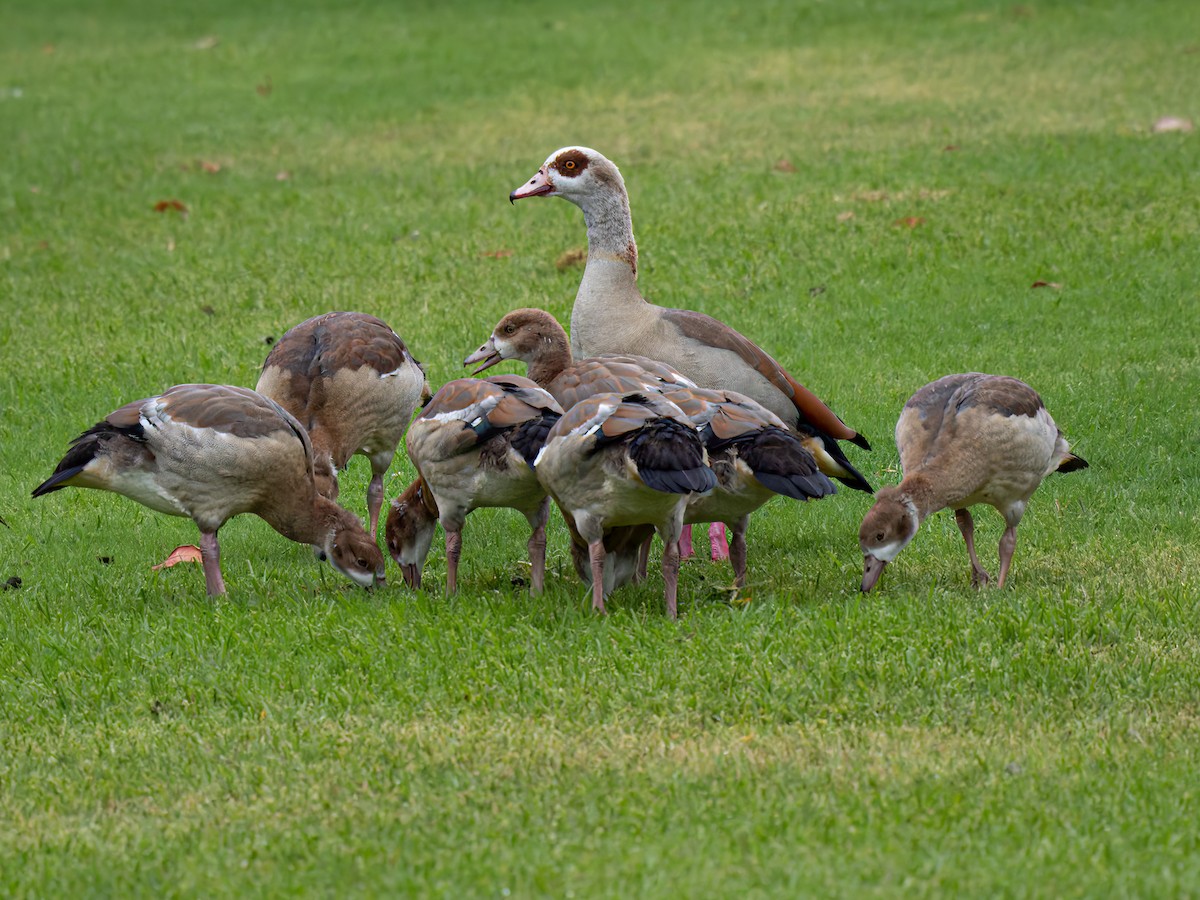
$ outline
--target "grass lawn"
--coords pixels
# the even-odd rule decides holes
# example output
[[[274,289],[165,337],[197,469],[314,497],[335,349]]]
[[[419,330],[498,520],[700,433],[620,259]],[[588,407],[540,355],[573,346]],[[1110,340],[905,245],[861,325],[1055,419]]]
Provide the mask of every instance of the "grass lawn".
[[[277,895],[568,896],[1179,896],[1200,893],[1200,403],[1200,134],[1151,131],[1160,116],[1199,118],[1200,37],[1193,2],[642,3],[283,3],[7,2],[0,13],[0,518],[0,602],[0,895],[17,897]],[[446,600],[440,537],[419,593],[406,591],[394,565],[386,590],[364,593],[250,516],[221,530],[228,598],[208,601],[199,566],[149,569],[196,528],[99,491],[29,498],[77,434],[119,405],[184,381],[254,383],[271,338],[319,311],[351,308],[387,319],[442,384],[510,308],[542,305],[566,321],[582,269],[554,265],[586,240],[579,210],[558,200],[504,201],[560,145],[593,145],[621,165],[632,199],[643,292],[655,302],[710,312],[758,340],[875,445],[850,457],[876,486],[899,481],[892,430],[905,398],[935,376],[970,370],[1016,375],[1036,387],[1090,470],[1047,479],[1022,522],[1009,588],[972,592],[966,554],[950,512],[933,517],[865,599],[856,531],[871,498],[851,491],[807,507],[775,501],[751,521],[749,588],[735,596],[728,567],[699,560],[683,566],[678,623],[664,618],[660,579],[615,593],[600,620],[569,564],[565,528],[553,517],[546,594],[530,598],[522,517],[482,510],[467,522],[458,596]],[[981,560],[994,571],[1002,520],[988,509],[977,516]],[[357,458],[342,481],[342,500],[362,514],[369,467]],[[401,453],[387,491],[394,497],[413,474]]]

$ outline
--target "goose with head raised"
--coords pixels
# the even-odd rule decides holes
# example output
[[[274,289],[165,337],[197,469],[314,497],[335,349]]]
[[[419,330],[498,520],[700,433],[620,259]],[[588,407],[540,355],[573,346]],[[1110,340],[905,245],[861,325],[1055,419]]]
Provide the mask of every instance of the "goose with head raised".
[[[755,399],[800,433],[823,471],[851,487],[870,492],[870,485],[847,459],[836,441],[844,439],[869,450],[868,441],[847,425],[758,345],[719,320],[695,311],[660,307],[646,302],[637,285],[637,253],[627,192],[620,172],[612,162],[593,149],[575,146],[554,151],[530,181],[510,193],[510,201],[538,196],[560,196],[582,209],[588,233],[588,258],[571,316],[571,348],[578,358],[614,353],[637,354],[666,362],[702,387],[733,390]]]
[[[903,476],[899,486],[882,488],[861,526],[859,538],[865,562],[861,591],[871,591],[885,567],[914,537],[922,521],[941,509],[952,508],[970,558],[973,586],[987,585],[990,577],[978,561],[974,545],[974,525],[969,506],[986,502],[1001,513],[1007,526],[1000,540],[998,586],[1004,586],[1016,544],[1016,530],[1032,494],[1048,474],[1087,468],[1087,461],[1070,452],[1070,447],[1036,391],[1016,378],[975,373],[948,375],[922,387],[906,403],[895,429]]]
[[[429,550],[435,521],[440,522],[446,535],[447,595],[457,590],[457,571],[466,516],[475,509],[486,507],[514,508],[524,515],[532,528],[529,543],[532,590],[537,593],[543,589],[549,500],[532,464],[563,409],[550,395],[527,378],[513,375],[476,379],[458,379],[447,383],[437,392],[410,426],[406,439],[408,453],[420,476],[391,506],[386,525],[386,543],[410,587],[419,587],[422,567]]]
[[[429,387],[422,368],[409,351],[404,341],[383,321],[367,314],[337,311],[313,317],[291,328],[273,347],[264,364],[256,390],[281,404],[309,430],[316,458],[317,485],[323,496],[338,500],[337,472],[345,468],[353,455],[363,455],[371,462],[372,476],[367,492],[370,533],[375,536],[384,496],[383,478],[419,402],[429,397]]]
[[[262,518],[284,537],[313,546],[340,572],[366,588],[384,581],[384,560],[378,547],[357,518],[317,492],[314,480],[314,456],[307,431],[278,404],[244,387],[203,384],[177,385],[156,396],[126,404],[74,440],[52,476],[32,491],[35,498],[69,486],[94,488],[122,494],[158,512],[191,518],[201,531],[200,548],[208,594],[225,594],[217,532],[231,517],[248,511]]]
[[[587,547],[590,579],[579,564],[581,554],[576,551],[577,570],[592,585],[594,609],[604,613],[604,596],[615,585],[615,575],[606,564],[605,536],[615,527],[652,525],[664,542],[662,569],[668,616],[676,618],[679,562],[678,540],[689,495],[713,490],[717,482],[698,434],[681,410],[662,396],[650,393],[601,393],[575,403],[552,428],[535,462],[538,477],[564,513],[576,548]],[[630,533],[629,548],[638,547],[638,537]]]

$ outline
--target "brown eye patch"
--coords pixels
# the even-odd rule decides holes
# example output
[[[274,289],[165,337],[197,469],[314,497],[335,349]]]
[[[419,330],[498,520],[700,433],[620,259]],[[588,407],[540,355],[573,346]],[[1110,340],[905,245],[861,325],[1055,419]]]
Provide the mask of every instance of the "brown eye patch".
[[[580,174],[587,168],[588,162],[587,156],[576,148],[562,152],[555,158],[554,167],[561,175],[568,177],[574,177]]]

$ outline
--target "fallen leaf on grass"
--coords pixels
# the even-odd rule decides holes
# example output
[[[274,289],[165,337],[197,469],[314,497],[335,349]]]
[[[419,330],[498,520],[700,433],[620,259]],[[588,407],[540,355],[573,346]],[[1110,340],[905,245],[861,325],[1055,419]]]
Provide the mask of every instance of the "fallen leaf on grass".
[[[925,223],[925,218],[917,216],[910,216],[895,220],[892,224],[899,227],[915,228]]]
[[[193,48],[199,50],[206,50],[214,48],[219,45],[219,38],[213,35],[209,35],[201,38],[194,42]]]
[[[171,552],[162,563],[152,566],[151,569],[155,571],[172,567],[181,563],[192,562],[200,562],[202,558],[200,548],[193,545],[181,545],[172,550]]]
[[[559,270],[565,270],[568,268],[586,263],[587,255],[586,248],[572,248],[562,253],[555,261],[555,267]]]
[[[943,148],[943,152],[951,152],[956,151],[960,148],[956,145],[951,145],[947,145]]]
[[[482,257],[491,258],[506,258],[512,256],[513,252],[511,249],[502,248],[502,249],[486,251],[480,254]]]
[[[160,200],[154,204],[153,209],[155,212],[162,213],[170,211],[176,211],[185,217],[188,213],[188,208],[180,201],[176,199],[170,199],[168,200]]]
[[[204,160],[200,160],[199,165],[202,171],[206,173],[213,174],[220,172],[222,167],[220,163],[214,161]]]
[[[793,173],[797,171],[796,166],[787,159],[780,159],[775,163],[774,168],[777,171],[785,173]]]
[[[215,311],[214,307],[208,304],[205,304],[200,307],[200,311],[204,314],[211,317],[211,316],[215,315]]]
[[[54,54],[56,50],[56,45],[48,43],[43,46],[41,52],[45,55],[50,55]]]
[[[265,97],[270,95],[273,90],[273,83],[269,75],[264,82],[256,85],[256,92],[261,96]]]
[[[841,222],[846,222],[855,218],[855,213],[850,210],[846,210],[837,214],[836,221]]]
[[[278,181],[286,181],[291,179],[292,175],[290,171],[286,170],[282,170],[276,173],[275,178]]]
[[[1031,288],[1042,288],[1046,287],[1057,290],[1057,289],[1061,289],[1062,285],[1060,283],[1038,280],[1031,285]]]

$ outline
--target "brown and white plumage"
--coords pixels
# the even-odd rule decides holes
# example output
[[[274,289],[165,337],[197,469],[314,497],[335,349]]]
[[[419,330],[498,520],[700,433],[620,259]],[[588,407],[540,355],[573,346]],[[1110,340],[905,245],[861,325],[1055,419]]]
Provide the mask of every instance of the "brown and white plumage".
[[[1087,467],[1087,462],[1073,453],[1036,391],[1013,377],[969,373],[946,376],[921,388],[906,403],[895,430],[904,480],[896,487],[881,488],[860,529],[860,544],[864,554],[863,592],[871,590],[885,566],[912,540],[922,520],[942,509],[953,508],[970,557],[973,585],[987,584],[989,577],[975,554],[970,506],[983,502],[997,508],[1008,525],[1000,541],[998,587],[1005,583],[1016,543],[1016,531],[1029,499],[1046,475],[1056,471],[1067,472]]]
[[[727,524],[733,534],[727,552],[734,569],[736,586],[745,583],[747,559],[746,534],[750,515],[777,494],[801,501],[818,499],[835,493],[834,485],[819,469],[811,453],[780,419],[756,401],[732,391],[716,391],[699,388],[674,387],[664,391],[664,396],[678,405],[696,428],[708,452],[709,464],[718,478],[718,486],[706,495],[692,495],[685,512],[685,523],[716,522]]]
[[[646,302],[637,286],[637,254],[627,193],[619,169],[596,150],[571,146],[554,152],[529,182],[510,193],[510,201],[536,196],[559,196],[582,208],[588,232],[588,258],[571,317],[571,348],[579,358],[615,352],[637,354],[666,362],[704,388],[736,390],[764,405],[801,434],[823,471],[856,489],[871,492],[870,486],[844,455],[836,441],[847,440],[869,450],[868,441],[846,425],[817,396],[794,379],[779,363],[753,342],[724,323],[699,312],[655,306]]]
[[[365,587],[384,580],[384,559],[373,539],[367,535],[358,519],[317,492],[313,474],[313,452],[308,434],[294,418],[273,401],[243,387],[189,383],[170,388],[160,395],[126,404],[74,440],[52,476],[32,491],[35,498],[68,486],[96,488],[122,494],[158,512],[191,518],[200,530],[202,559],[209,595],[225,593],[219,562],[218,530],[231,516],[249,512],[259,516],[286,538],[315,546],[338,571]]]
[[[649,393],[594,395],[572,406],[551,430],[535,464],[539,478],[561,508],[572,535],[573,555],[581,578],[592,583],[594,608],[604,613],[604,597],[622,577],[633,577],[640,537],[633,531],[626,532],[623,573],[606,561],[605,536],[621,526],[653,526],[664,542],[662,566],[668,615],[675,618],[679,561],[677,546],[688,496],[712,490],[717,482],[697,432],[677,406],[661,396]],[[583,564],[582,548],[587,547],[587,565]]]
[[[531,582],[534,593],[542,591],[545,565],[545,532],[549,500],[533,469],[533,461],[562,410],[556,401],[529,379],[514,375],[477,379],[458,379],[445,384],[433,397],[409,428],[405,446],[421,477],[392,505],[385,528],[388,547],[410,586],[419,588],[421,571],[431,543],[434,522],[439,520],[446,534],[447,594],[456,591],[462,527],[469,512],[482,506],[515,508],[527,518],[532,530],[529,547],[532,570]]]
[[[361,454],[369,459],[373,474],[367,490],[370,533],[375,536],[384,495],[383,478],[419,402],[430,394],[423,370],[399,336],[387,324],[374,316],[353,312],[331,312],[308,319],[290,329],[273,347],[265,362],[256,389],[284,407],[309,430],[317,460],[317,483],[322,494],[336,501],[338,497],[337,471],[344,469],[353,455]]]
[[[720,483],[712,493],[693,496],[688,504],[684,523],[722,522],[734,531],[734,545],[731,551],[720,528],[713,532],[713,559],[732,557],[737,584],[745,582],[745,533],[749,514],[777,493],[802,500],[820,497],[835,492],[831,482],[819,471],[811,454],[777,416],[755,401],[736,392],[703,390],[666,363],[638,356],[607,355],[574,361],[565,330],[549,312],[529,308],[512,311],[501,319],[486,342],[465,360],[465,364],[480,363],[476,373],[508,358],[526,362],[529,376],[552,393],[566,409],[595,393],[649,391],[663,394],[681,407],[703,440]]]

